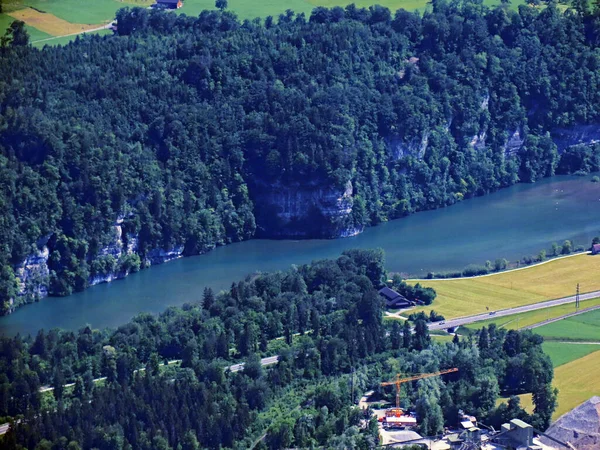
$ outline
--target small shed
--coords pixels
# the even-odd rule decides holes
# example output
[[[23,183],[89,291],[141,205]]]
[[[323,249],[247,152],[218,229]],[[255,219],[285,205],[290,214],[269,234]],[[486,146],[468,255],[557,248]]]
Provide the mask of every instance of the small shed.
[[[378,291],[380,296],[384,298],[386,303],[386,307],[391,308],[402,308],[407,307],[414,306],[414,302],[407,299],[402,295],[396,291],[388,287],[384,287]]]
[[[595,255],[600,253],[600,244],[596,244],[592,245],[592,255]]]

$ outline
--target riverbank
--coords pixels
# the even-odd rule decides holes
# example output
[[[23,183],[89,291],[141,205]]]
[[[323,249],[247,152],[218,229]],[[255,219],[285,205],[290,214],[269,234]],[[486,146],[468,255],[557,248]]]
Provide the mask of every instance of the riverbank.
[[[413,279],[409,279],[406,281],[412,283],[421,282],[428,282],[433,280],[438,281],[450,281],[457,280],[474,279],[492,276],[524,270],[528,269],[552,262],[559,260],[576,256],[579,256],[583,254],[591,254],[591,251],[580,251],[567,255],[552,257],[540,262],[538,262],[528,265],[504,270],[480,275],[466,276],[457,277],[439,278],[429,278]]]
[[[387,271],[413,275],[413,279],[423,279],[428,272],[458,270],[471,263],[492,260],[500,255],[510,259],[519,259],[525,254],[532,254],[554,242],[570,239],[577,245],[588,245],[600,229],[600,185],[589,181],[589,177],[564,177],[560,176],[530,184],[516,185],[486,196],[469,199],[450,207],[424,212],[369,228],[357,236],[343,239],[290,241],[252,240],[220,247],[204,255],[177,259],[131,275],[117,282],[101,284],[67,297],[51,297],[19,309],[9,316],[0,318],[0,334],[36,334],[39,329],[57,327],[74,330],[88,324],[95,328],[119,326],[141,312],[159,313],[169,306],[199,301],[205,286],[217,291],[230,287],[232,281],[256,272],[282,270],[294,264],[303,264],[319,259],[337,257],[345,250],[352,248],[383,248],[386,253]]]

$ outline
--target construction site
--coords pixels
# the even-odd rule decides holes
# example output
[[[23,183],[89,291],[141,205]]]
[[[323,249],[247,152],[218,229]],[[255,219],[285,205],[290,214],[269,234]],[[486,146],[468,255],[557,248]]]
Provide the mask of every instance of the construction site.
[[[513,419],[503,424],[499,430],[477,421],[477,418],[461,411],[459,423],[456,427],[447,427],[439,436],[423,436],[418,433],[419,416],[414,412],[401,409],[401,384],[422,379],[440,376],[458,371],[457,367],[438,372],[418,374],[405,377],[398,374],[395,379],[381,383],[382,387],[394,386],[396,391],[395,405],[390,407],[382,407],[386,402],[374,402],[370,401],[375,392],[370,390],[364,394],[359,403],[359,407],[376,417],[379,425],[379,433],[380,445],[384,448],[399,448],[414,446],[432,450],[589,450],[600,448],[600,397],[594,397],[562,417],[544,433],[522,420]],[[589,433],[580,435],[578,431],[582,418]],[[592,410],[597,414],[590,414]]]

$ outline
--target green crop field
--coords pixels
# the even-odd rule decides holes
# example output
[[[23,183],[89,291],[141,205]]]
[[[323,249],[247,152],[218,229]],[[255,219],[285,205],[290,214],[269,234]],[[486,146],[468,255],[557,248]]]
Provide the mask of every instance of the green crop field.
[[[502,317],[497,317],[477,322],[464,326],[466,328],[473,330],[479,329],[494,323],[499,327],[506,329],[518,329],[539,323],[546,320],[553,319],[571,313],[575,312],[575,304],[566,304],[553,307]],[[600,298],[581,301],[581,309],[587,308],[600,305]]]
[[[600,345],[596,344],[583,344],[549,341],[542,344],[544,352],[549,355],[555,368],[556,368],[581,358],[589,354],[600,350]]]
[[[447,318],[452,318],[484,313],[489,309],[490,311],[537,303],[542,301],[574,295],[578,282],[582,293],[600,290],[600,257],[584,254],[571,257],[559,259],[525,269],[511,271],[480,277],[449,280],[429,280],[419,281],[422,285],[434,288],[438,294],[434,304],[415,309],[415,311],[428,311],[433,309],[442,314]]]
[[[562,340],[585,341],[600,341],[600,310],[593,311],[548,324],[535,329],[536,333],[541,335],[547,340]]]

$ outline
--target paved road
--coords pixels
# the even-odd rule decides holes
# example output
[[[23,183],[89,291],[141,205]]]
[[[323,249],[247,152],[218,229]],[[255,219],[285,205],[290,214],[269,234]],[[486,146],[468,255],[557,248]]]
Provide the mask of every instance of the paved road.
[[[562,298],[533,304],[496,311],[492,313],[487,313],[443,321],[429,324],[429,330],[440,330],[455,327],[493,318],[508,316],[515,314],[547,308],[575,302],[576,298],[575,296],[571,296]],[[596,291],[584,294],[580,294],[580,299],[581,301],[600,297],[600,291]]]
[[[261,365],[263,366],[267,366],[275,364],[278,362],[279,356],[277,355],[261,359]],[[237,372],[243,370],[245,364],[243,363],[239,363],[241,364],[235,364],[229,367],[230,371],[233,372]]]

